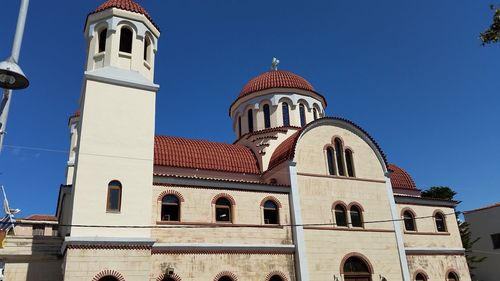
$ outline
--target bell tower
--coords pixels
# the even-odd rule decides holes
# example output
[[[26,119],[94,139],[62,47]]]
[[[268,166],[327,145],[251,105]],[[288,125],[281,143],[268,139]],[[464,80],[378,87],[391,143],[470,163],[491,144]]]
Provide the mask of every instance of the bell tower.
[[[155,112],[155,97],[159,87],[154,82],[154,64],[160,32],[144,8],[131,0],[108,0],[88,16],[85,27],[85,37],[87,41],[87,57],[80,103],[80,114],[75,155],[69,218],[72,226],[68,235],[75,237],[124,237],[147,238],[151,236],[149,229],[137,228],[114,228],[108,226],[125,226],[148,225],[152,223],[152,195]],[[83,227],[74,225],[93,225],[99,227]]]

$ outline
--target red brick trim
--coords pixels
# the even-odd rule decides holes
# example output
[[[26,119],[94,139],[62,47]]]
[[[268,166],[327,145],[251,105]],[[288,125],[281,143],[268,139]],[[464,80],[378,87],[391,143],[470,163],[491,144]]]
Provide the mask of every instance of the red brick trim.
[[[460,280],[460,277],[456,270],[449,268],[446,272],[445,277],[444,275],[445,279],[443,280],[447,281],[448,280],[448,276],[451,272],[452,273],[456,276],[457,280],[458,281]]]
[[[147,245],[69,245],[68,244],[67,249],[71,249],[90,250],[151,250],[153,246]]]
[[[342,259],[342,260],[340,264],[340,273],[343,274],[344,274],[344,265],[347,260],[348,259],[352,257],[356,257],[362,260],[367,266],[370,274],[373,274],[373,267],[369,261],[369,260],[367,257],[360,253],[356,252],[352,252],[348,254]]]
[[[257,249],[253,250],[223,250],[189,249],[168,250],[166,249],[152,249],[151,253],[152,255],[171,254],[189,254],[212,255],[240,255],[244,254],[263,255],[293,255],[293,252],[284,252],[281,250],[261,250]]]
[[[268,196],[264,198],[263,198],[260,204],[261,207],[264,207],[265,202],[269,201],[270,200],[274,202],[276,205],[277,203],[278,208],[282,208],[282,204],[280,202],[276,197],[272,196]]]
[[[413,279],[411,280],[416,280],[416,278],[418,274],[422,274],[424,276],[425,280],[429,280],[429,276],[422,270],[419,270],[415,271],[413,275]]]
[[[106,269],[97,274],[92,280],[93,281],[98,281],[102,278],[107,276],[111,276],[116,278],[119,281],[125,281],[124,276],[123,278],[122,274],[117,271],[108,269]]]
[[[231,205],[236,205],[236,203],[233,197],[230,195],[226,193],[220,193],[216,195],[212,200],[212,204],[216,204],[216,202],[218,199],[223,197],[228,199],[230,201]]]
[[[351,207],[354,206],[358,207],[362,213],[363,212],[365,211],[361,204],[355,201],[353,202],[351,202],[347,207],[350,212]],[[361,213],[360,215],[362,215]]]
[[[226,271],[222,271],[224,272],[221,272],[214,277],[214,281],[218,281],[221,278],[225,276],[226,276],[232,279],[232,281],[237,281],[238,279],[235,274],[231,273],[233,272]]]
[[[287,281],[289,280],[285,275],[285,274],[279,271],[275,271],[270,273],[266,276],[265,280],[268,281],[274,276],[277,275],[282,278],[283,281]]]
[[[348,208],[347,205],[342,201],[338,200],[334,202],[333,201],[331,208],[333,211],[337,205],[340,205],[344,208],[346,212],[346,217],[347,215]]]
[[[167,275],[164,273],[160,275],[156,280],[157,281],[162,281],[165,277],[170,278],[171,278],[176,281],[180,281],[182,280],[178,275],[174,273],[173,275]]]
[[[199,189],[206,190],[228,190],[228,188],[220,187],[209,187],[201,185],[181,184],[160,183],[154,182],[153,185],[154,186],[172,187],[179,188]],[[285,191],[283,192],[279,191],[259,190],[247,189],[241,188],[242,189],[238,188],[239,189],[233,189],[238,192],[260,193],[267,194],[271,193],[282,194],[287,194],[289,193]],[[274,187],[282,187],[287,188],[291,186],[286,185],[278,185],[268,184],[266,185],[270,185]],[[264,185],[266,184],[263,184],[255,182],[251,182],[251,184]]]
[[[353,228],[339,227],[331,227],[313,226],[305,226],[302,228],[312,230],[321,230],[340,231],[356,231],[375,232],[379,232],[392,233],[396,232],[394,230],[384,229],[368,229],[357,227]]]
[[[183,195],[177,191],[173,190],[165,190],[167,191],[162,191],[159,195],[157,201],[162,201],[163,197],[167,196],[168,195],[174,195],[181,201],[179,202],[183,202],[185,201]]]

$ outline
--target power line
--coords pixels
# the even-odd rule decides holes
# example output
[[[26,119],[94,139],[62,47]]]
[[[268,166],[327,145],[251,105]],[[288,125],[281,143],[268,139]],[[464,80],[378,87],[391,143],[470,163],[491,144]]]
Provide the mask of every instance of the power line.
[[[66,227],[93,228],[111,228],[118,229],[116,228],[133,229],[159,229],[192,228],[212,228],[227,227],[228,224],[219,224],[216,223],[208,225],[178,225],[174,224],[170,225],[101,225],[79,224],[59,224],[59,226]],[[275,226],[286,227],[296,227],[319,226],[337,226],[337,223],[312,223],[308,224],[281,224]],[[399,221],[404,221],[404,219],[386,219],[382,220],[364,221],[363,224],[381,223]],[[415,220],[419,219],[423,219],[434,218],[434,216],[430,216],[414,217]],[[30,223],[20,222],[16,222],[15,225],[33,225]],[[445,214],[442,214],[446,216],[455,215],[455,212],[451,213]],[[245,225],[240,227],[254,227]],[[260,226],[259,224],[254,226]]]

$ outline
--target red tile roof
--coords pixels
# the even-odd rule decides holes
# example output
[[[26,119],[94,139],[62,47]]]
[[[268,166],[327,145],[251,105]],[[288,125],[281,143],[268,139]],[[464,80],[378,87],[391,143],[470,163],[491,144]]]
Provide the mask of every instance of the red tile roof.
[[[167,136],[155,136],[154,159],[154,165],[184,168],[188,168],[250,174],[261,174],[256,157],[250,149],[242,145],[220,143],[202,140],[195,140],[183,138]]]
[[[500,202],[498,203],[497,203],[490,205],[475,209],[463,212],[465,213],[463,214],[466,214],[479,211],[495,208],[500,207]]]
[[[292,160],[294,157],[295,152],[295,148],[298,138],[303,130],[299,130],[282,142],[276,149],[272,155],[270,161],[268,169],[269,170],[288,160]]]
[[[276,88],[293,88],[306,90],[310,91],[315,92],[315,90],[311,84],[306,80],[300,76],[288,71],[277,70],[273,70],[264,73],[254,78],[247,83],[241,91],[239,96],[240,98],[249,94],[259,91],[267,89]]]
[[[146,10],[141,6],[137,3],[132,0],[109,0],[99,6],[94,12],[90,13],[91,14],[97,13],[105,10],[110,8],[114,8],[121,9],[127,11],[141,14],[145,16],[151,21],[156,28],[158,28]]]
[[[401,189],[411,189],[416,190],[417,188],[415,183],[412,178],[406,171],[399,167],[393,164],[389,164],[388,167],[389,170],[393,171],[391,178],[392,187],[394,188]]]
[[[25,220],[42,221],[58,221],[57,217],[56,217],[52,215],[32,215],[23,219]]]

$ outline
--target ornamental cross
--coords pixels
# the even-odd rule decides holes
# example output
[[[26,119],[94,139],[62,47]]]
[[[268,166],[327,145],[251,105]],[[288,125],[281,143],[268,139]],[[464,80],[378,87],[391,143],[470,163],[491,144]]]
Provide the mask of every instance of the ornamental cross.
[[[278,70],[278,66],[280,62],[277,58],[273,57],[271,68],[271,70],[277,71]]]

